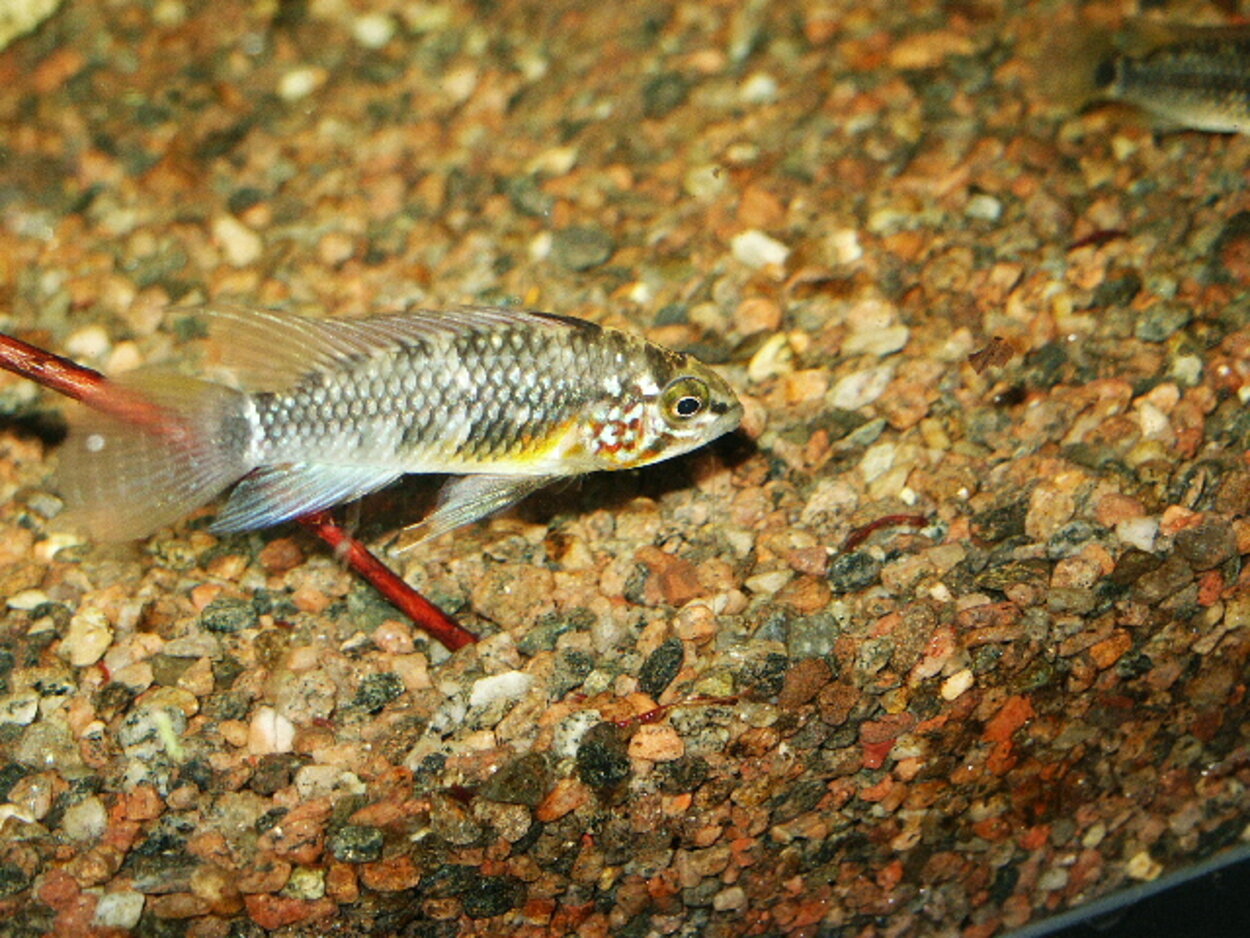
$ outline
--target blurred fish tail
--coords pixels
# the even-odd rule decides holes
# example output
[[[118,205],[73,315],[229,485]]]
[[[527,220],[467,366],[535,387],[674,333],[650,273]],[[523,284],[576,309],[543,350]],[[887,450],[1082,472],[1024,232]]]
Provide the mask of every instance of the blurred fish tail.
[[[71,417],[70,434],[61,450],[57,484],[68,505],[67,523],[101,539],[120,540],[142,537],[170,524],[208,502],[250,470],[252,426],[249,417],[250,402],[245,394],[225,386],[172,374],[146,372],[118,380],[119,394],[130,394],[143,404],[144,419],[132,419],[81,407]]]

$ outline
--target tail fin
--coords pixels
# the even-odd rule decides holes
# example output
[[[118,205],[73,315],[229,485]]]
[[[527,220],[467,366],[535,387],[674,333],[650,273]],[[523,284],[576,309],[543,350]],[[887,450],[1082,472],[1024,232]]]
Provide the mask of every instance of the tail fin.
[[[117,381],[124,392],[132,393],[154,408],[159,420],[151,420],[152,407],[145,421],[131,421],[82,407],[70,416],[70,434],[60,453],[58,488],[68,503],[67,523],[105,541],[140,538],[172,523],[213,498],[249,471],[250,427],[246,417],[246,395],[225,386],[168,373],[140,372]]]

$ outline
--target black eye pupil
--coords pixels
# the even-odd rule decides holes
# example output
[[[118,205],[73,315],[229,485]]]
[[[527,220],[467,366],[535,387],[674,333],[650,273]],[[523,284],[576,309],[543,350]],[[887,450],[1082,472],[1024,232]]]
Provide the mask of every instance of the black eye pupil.
[[[676,403],[674,408],[677,415],[683,417],[695,416],[702,408],[702,403],[698,398],[687,396],[679,399]]]

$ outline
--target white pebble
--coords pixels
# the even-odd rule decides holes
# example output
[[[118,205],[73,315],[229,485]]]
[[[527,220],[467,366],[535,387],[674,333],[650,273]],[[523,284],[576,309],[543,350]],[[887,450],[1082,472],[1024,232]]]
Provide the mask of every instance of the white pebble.
[[[249,726],[248,743],[249,752],[256,755],[271,754],[291,751],[295,733],[294,727],[290,721],[279,714],[272,707],[260,707],[254,715]]]
[[[20,725],[28,725],[33,722],[38,712],[39,700],[39,695],[32,691],[26,691],[5,696],[0,698],[0,724],[9,723]]]
[[[258,234],[230,215],[220,215],[212,221],[212,234],[222,251],[228,264],[235,267],[245,267],[255,262],[261,255],[264,243]]]
[[[474,682],[470,691],[469,706],[474,707],[482,707],[499,700],[514,700],[524,695],[533,684],[533,677],[523,672],[513,670],[479,679]]]
[[[840,379],[831,392],[831,403],[835,407],[847,410],[856,410],[868,405],[880,397],[884,392],[893,378],[894,371],[891,366],[885,365],[859,371]]]
[[[1002,204],[1000,200],[990,195],[983,193],[978,193],[970,198],[965,208],[965,215],[971,218],[989,221],[997,221],[1002,214]]]
[[[559,759],[575,758],[582,739],[588,731],[602,720],[602,714],[594,708],[575,712],[561,721],[556,727],[552,739],[552,752]]]
[[[338,765],[314,764],[303,766],[296,771],[293,781],[295,788],[301,799],[305,801],[315,798],[333,795],[360,795],[365,793],[366,787],[356,774]]]
[[[770,265],[783,265],[789,254],[789,248],[781,242],[757,230],[753,229],[737,234],[731,241],[731,250],[735,259],[751,268],[758,268]]]
[[[774,594],[784,587],[794,576],[793,570],[779,570],[756,574],[747,578],[744,584],[752,594],[762,596]]]
[[[76,330],[66,338],[64,346],[67,352],[74,358],[100,359],[108,352],[111,345],[108,333],[103,326],[97,324],[82,327]]]
[[[99,797],[91,796],[65,809],[61,826],[62,832],[72,840],[83,842],[98,840],[105,832],[108,825],[108,811]]]
[[[12,609],[29,611],[49,601],[49,597],[44,591],[37,589],[27,589],[17,593],[7,599],[7,606]]]
[[[92,924],[104,928],[111,928],[129,931],[135,928],[140,920],[146,897],[140,892],[128,891],[106,892],[100,896],[96,906]]]
[[[748,378],[756,384],[789,372],[793,370],[793,350],[785,333],[777,333],[767,339],[751,358],[747,370]]]
[[[279,81],[277,90],[279,97],[288,102],[297,101],[306,97],[323,85],[329,76],[324,68],[309,66],[304,66],[292,69],[283,74]]]
[[[1170,423],[1166,414],[1151,402],[1142,400],[1138,408],[1138,418],[1142,431],[1143,436],[1147,439],[1163,439],[1170,433]]]
[[[906,346],[910,335],[908,327],[902,324],[895,324],[890,326],[853,332],[843,343],[841,351],[847,355],[865,354],[882,357],[899,351]]]
[[[1138,517],[1119,522],[1115,527],[1115,532],[1118,538],[1124,543],[1147,552],[1153,551],[1155,540],[1159,531],[1159,522],[1155,519],[1148,517]]]
[[[882,441],[871,446],[866,450],[860,462],[859,467],[865,482],[870,483],[881,477],[893,467],[897,454],[897,446],[891,441]]]
[[[75,667],[87,667],[99,661],[112,642],[113,630],[107,619],[100,610],[89,609],[80,612],[72,617],[66,636],[59,645],[58,654]]]
[[[776,100],[778,96],[778,82],[770,73],[756,72],[747,78],[739,88],[739,99],[746,104],[765,104]]]
[[[833,259],[836,263],[847,264],[852,263],[862,258],[863,250],[858,238],[858,232],[854,229],[846,228],[837,230],[828,236],[827,241]]]
[[[958,698],[972,686],[975,679],[973,673],[970,669],[964,668],[945,679],[940,688],[940,694],[944,700],[952,701]]]
[[[375,12],[357,17],[352,25],[353,36],[360,45],[370,49],[379,49],[386,45],[395,34],[395,24],[389,16],[380,12]]]

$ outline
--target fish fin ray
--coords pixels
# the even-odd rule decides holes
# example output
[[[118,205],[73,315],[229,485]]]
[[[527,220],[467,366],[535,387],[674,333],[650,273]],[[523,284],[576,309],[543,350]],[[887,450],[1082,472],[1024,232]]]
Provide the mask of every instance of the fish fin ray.
[[[437,507],[421,521],[404,529],[405,543],[399,548],[400,552],[406,551],[424,542],[512,506],[528,495],[562,477],[549,475],[532,476],[473,474],[451,480],[441,490]]]
[[[240,481],[210,528],[216,534],[232,533],[264,527],[361,497],[387,485],[402,474],[390,468],[380,469],[376,467],[294,463],[262,467]]]
[[[115,384],[168,413],[169,420],[159,427],[106,414],[80,405],[70,409],[70,432],[60,451],[56,485],[69,507],[62,519],[67,527],[83,529],[100,540],[127,540],[143,537],[169,525],[208,502],[249,470],[245,396],[231,388],[163,371],[145,369],[116,379]]]
[[[288,312],[217,305],[200,310],[208,324],[210,360],[230,373],[243,386],[254,391],[280,391],[294,386],[310,373],[332,371],[405,345],[440,344],[470,333],[520,325],[557,330],[577,328],[599,329],[594,323],[546,313],[491,307],[453,307],[442,311],[417,310],[352,319],[317,318]]]

